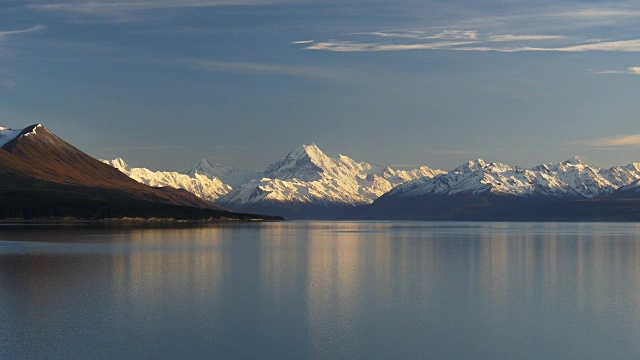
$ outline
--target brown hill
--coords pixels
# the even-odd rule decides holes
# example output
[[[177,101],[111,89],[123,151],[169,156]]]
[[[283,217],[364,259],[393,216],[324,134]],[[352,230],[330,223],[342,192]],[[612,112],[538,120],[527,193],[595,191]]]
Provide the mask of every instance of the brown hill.
[[[228,216],[237,218],[239,216],[204,200],[184,190],[169,188],[155,188],[137,182],[114,168],[95,159],[69,144],[41,125],[33,125],[24,129],[12,140],[6,143],[0,150],[0,195],[3,205],[0,209],[0,218],[21,217],[69,216],[85,218],[120,217],[125,216],[195,218]]]

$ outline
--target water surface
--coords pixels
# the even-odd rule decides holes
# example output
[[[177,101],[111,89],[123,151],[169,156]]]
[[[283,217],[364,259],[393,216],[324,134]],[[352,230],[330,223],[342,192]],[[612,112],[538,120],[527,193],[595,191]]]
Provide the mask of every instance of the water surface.
[[[0,226],[0,359],[50,358],[92,358],[351,359],[552,359],[640,359],[640,224],[474,223],[418,222],[283,222],[202,226],[177,226],[161,228],[58,226]]]

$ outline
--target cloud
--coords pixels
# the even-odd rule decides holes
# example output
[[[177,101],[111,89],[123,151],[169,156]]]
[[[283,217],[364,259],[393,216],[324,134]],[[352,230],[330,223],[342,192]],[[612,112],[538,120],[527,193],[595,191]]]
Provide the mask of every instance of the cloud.
[[[1,45],[3,42],[7,42],[10,38],[17,35],[39,31],[45,29],[45,26],[37,25],[39,26],[34,26],[30,28],[17,30],[8,30],[0,31],[0,56],[9,55],[12,53]],[[15,80],[8,80],[3,82],[3,86],[8,89],[15,87]]]
[[[577,45],[565,47],[557,48],[552,48],[548,51],[562,51],[573,52],[596,51],[628,52],[640,52],[640,39],[634,39],[632,40],[609,41],[586,44]]]
[[[593,7],[587,8],[566,11],[553,14],[553,13],[545,14],[549,17],[556,17],[568,19],[578,19],[576,20],[585,19],[589,20],[592,19],[599,19],[632,18],[640,17],[640,10],[631,8],[617,7]]]
[[[195,8],[203,8],[225,6],[267,5],[272,4],[286,3],[291,0],[70,0],[63,1],[33,4],[29,6],[32,9],[44,12],[54,12],[67,13],[76,17],[73,21],[82,22],[108,22],[123,23],[137,21],[141,20],[144,16],[148,16],[150,11]]]
[[[343,52],[425,50],[476,51],[507,53],[524,52],[585,52],[591,51],[612,52],[640,52],[640,36],[634,36],[629,27],[634,26],[640,21],[640,6],[630,1],[599,3],[579,3],[575,2],[560,4],[553,1],[544,1],[530,5],[525,2],[515,1],[513,8],[507,12],[498,12],[506,15],[494,15],[497,11],[488,11],[481,6],[462,9],[454,4],[442,11],[442,16],[424,19],[430,27],[378,30],[334,35],[332,39],[318,39],[304,49],[313,50]],[[607,34],[605,39],[594,39],[594,34]],[[465,41],[469,44],[450,44]]]
[[[344,42],[334,41],[329,41],[327,42],[319,42],[309,46],[305,47],[305,49],[312,50],[320,50],[338,52],[363,52],[386,51],[426,50],[443,49],[456,46],[473,44],[476,42],[462,41],[456,42],[452,41],[411,44],[391,44],[369,43]]]
[[[512,53],[519,52],[577,52],[596,51],[619,52],[640,52],[640,39],[617,40],[613,41],[591,40],[585,41],[562,35],[525,35],[503,34],[482,34],[477,31],[461,30],[450,30],[432,35],[426,35],[421,31],[354,33],[343,36],[366,35],[378,38],[393,38],[394,41],[385,42],[337,40],[319,41],[305,47],[308,50],[315,50],[341,52],[360,52],[424,50],[479,51],[485,51]],[[409,43],[396,40],[398,39],[422,40]],[[309,44],[306,42],[292,42],[292,44]],[[512,46],[511,42],[518,42],[520,46]]]
[[[292,41],[288,44],[307,44],[312,43],[315,41],[313,40],[300,40],[298,41]]]
[[[613,52],[640,52],[640,39],[632,39],[634,40],[607,41],[568,46],[548,47],[523,46],[521,47],[494,47],[490,46],[458,48],[453,50],[480,51],[487,51],[513,53],[514,52],[586,52],[590,51]]]
[[[26,33],[34,32],[39,31],[45,29],[45,27],[40,25],[36,26],[34,26],[30,28],[18,30],[2,31],[0,31],[0,41],[1,41],[11,36]]]
[[[640,134],[629,134],[625,135],[621,135],[613,137],[607,137],[596,139],[591,140],[577,141],[573,144],[585,145],[597,148],[604,148],[621,147],[636,146],[640,145]]]
[[[504,27],[521,30],[527,28],[533,28],[545,31],[550,31],[554,29],[573,30],[593,27],[608,26],[618,27],[627,24],[635,24],[640,17],[640,7],[628,0],[626,5],[623,1],[601,4],[593,3],[589,4],[572,2],[561,3],[556,1],[552,1],[545,4],[538,2],[530,2],[534,5],[527,6],[524,1],[521,8],[516,8],[507,15],[491,15],[481,14],[475,17],[468,17],[457,22],[456,26],[460,26],[476,28],[497,28]]]
[[[268,75],[309,78],[336,80],[342,80],[349,77],[352,73],[345,69],[337,68],[302,65],[292,65],[274,64],[241,62],[229,62],[202,60],[180,60],[178,61],[162,61],[165,63],[209,72],[224,73],[249,74],[260,75]]]
[[[407,31],[385,31],[365,32],[348,34],[345,36],[354,35],[366,35],[387,38],[397,38],[408,39],[427,40],[476,40],[478,35],[477,31],[463,30],[442,30],[435,33],[429,30],[409,30]]]
[[[119,0],[99,0],[87,1],[77,0],[66,2],[34,5],[31,7],[42,10],[69,11],[84,13],[108,13],[116,11],[127,11],[180,8],[212,7],[217,6],[250,5],[269,4],[283,2],[286,0],[131,0],[127,1]]]
[[[630,67],[625,70],[591,70],[592,73],[599,74],[623,74],[640,75],[640,67]]]
[[[500,42],[521,41],[531,41],[554,40],[559,40],[566,39],[566,36],[558,35],[515,35],[508,34],[504,35],[490,35],[488,41],[493,42]]]

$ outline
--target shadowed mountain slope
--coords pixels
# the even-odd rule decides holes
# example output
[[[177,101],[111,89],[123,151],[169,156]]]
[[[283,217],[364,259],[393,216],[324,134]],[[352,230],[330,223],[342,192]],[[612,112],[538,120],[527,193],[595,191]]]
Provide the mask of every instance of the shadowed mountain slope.
[[[239,218],[245,215],[235,214],[201,199],[187,191],[171,188],[154,188],[137,182],[116,169],[93,158],[64,141],[41,125],[33,125],[19,131],[0,128],[0,138],[4,143],[0,152],[0,197],[3,202],[0,217],[6,218],[61,217],[67,216],[92,219],[110,217],[159,217],[191,219],[228,217]]]

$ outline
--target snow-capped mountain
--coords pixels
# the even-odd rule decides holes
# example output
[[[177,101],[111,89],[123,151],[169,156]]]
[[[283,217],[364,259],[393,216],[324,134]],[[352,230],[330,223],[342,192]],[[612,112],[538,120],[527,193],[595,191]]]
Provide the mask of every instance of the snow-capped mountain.
[[[528,170],[499,163],[488,163],[480,159],[468,162],[447,173],[430,178],[421,178],[401,184],[369,205],[356,209],[345,216],[351,218],[390,219],[456,220],[527,220],[546,221],[605,220],[634,213],[633,204],[615,199],[634,198],[632,191],[637,186],[640,190],[640,163],[603,169],[586,164],[576,157],[558,164],[543,164]]]
[[[216,178],[225,184],[235,188],[252,180],[262,178],[262,174],[256,171],[245,170],[241,170],[234,167],[224,167],[219,164],[212,164],[204,159],[202,159],[180,172],[195,178],[197,174],[204,175],[210,178]]]
[[[420,177],[432,177],[444,172],[437,170],[433,170],[425,166],[411,171],[402,171],[380,166],[373,166],[364,162],[357,162],[347,156],[341,155],[336,159],[330,158],[315,145],[303,145],[280,160],[270,165],[263,173],[263,178],[251,181],[236,188],[225,196],[220,198],[219,204],[240,211],[264,211],[268,213],[283,211],[282,206],[289,210],[295,208],[292,213],[284,214],[290,217],[306,217],[304,207],[313,208],[313,213],[318,214],[318,207],[347,207],[368,204],[400,183]],[[336,211],[327,211],[335,217]]]
[[[636,163],[604,169],[587,164],[577,157],[558,163],[547,163],[528,169],[497,163],[488,163],[481,159],[469,161],[448,172],[431,169],[425,166],[411,170],[397,170],[389,167],[358,162],[343,154],[333,159],[313,144],[299,147],[271,165],[262,173],[221,166],[202,160],[184,170],[185,174],[130,167],[120,159],[107,162],[139,182],[155,186],[167,186],[185,189],[200,197],[235,211],[279,215],[289,218],[324,218],[355,217],[367,213],[376,218],[389,218],[391,213],[395,218],[454,219],[486,219],[490,218],[539,219],[540,204],[554,202],[556,209],[560,209],[558,202],[572,202],[586,200],[616,199],[640,196],[640,163]],[[582,211],[581,205],[570,203],[566,211]],[[544,219],[570,219],[556,215]]]
[[[559,164],[543,164],[530,169],[522,169],[499,163],[487,163],[481,159],[470,161],[447,173],[431,179],[424,178],[408,182],[396,188],[385,196],[399,196],[404,197],[434,195],[481,194],[506,195],[532,197],[583,198],[593,198],[608,195],[620,187],[640,179],[640,164],[633,164],[621,167],[615,167],[604,170],[598,167],[586,164],[576,157]]]
[[[628,165],[622,166],[615,166],[609,169],[602,170],[600,173],[603,177],[607,179],[610,183],[619,188],[628,186],[640,179],[636,175],[640,173],[640,163],[633,163]]]
[[[220,196],[224,195],[231,191],[232,187],[224,183],[217,178],[207,176],[199,172],[194,172],[193,176],[176,172],[154,171],[144,168],[131,168],[121,157],[113,160],[101,160],[105,163],[114,167],[138,182],[155,187],[171,187],[179,189],[184,189],[207,201],[214,202],[218,200]]]

